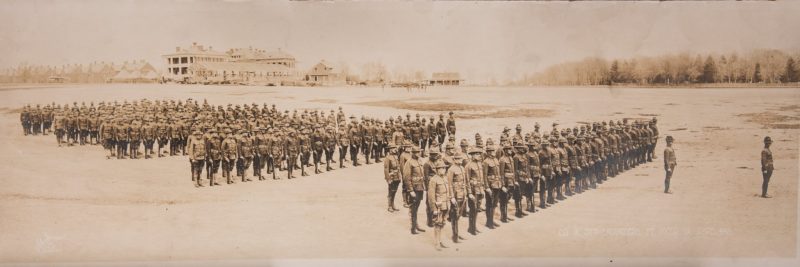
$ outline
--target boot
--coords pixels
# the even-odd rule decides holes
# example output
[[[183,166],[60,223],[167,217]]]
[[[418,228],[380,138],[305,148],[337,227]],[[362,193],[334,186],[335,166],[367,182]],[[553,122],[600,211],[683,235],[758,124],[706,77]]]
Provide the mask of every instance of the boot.
[[[391,213],[393,213],[395,211],[393,207],[393,202],[392,197],[387,197],[387,211]]]

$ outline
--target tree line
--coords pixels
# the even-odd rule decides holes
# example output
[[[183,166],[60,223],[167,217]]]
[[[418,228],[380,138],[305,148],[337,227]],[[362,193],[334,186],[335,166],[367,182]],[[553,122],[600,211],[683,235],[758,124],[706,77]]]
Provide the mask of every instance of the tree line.
[[[638,57],[626,59],[615,59],[611,60],[595,57],[586,58],[582,60],[554,65],[540,72],[525,76],[515,83],[519,85],[609,85],[620,84],[643,85],[675,85],[721,83],[763,83],[772,84],[800,82],[800,70],[797,62],[800,58],[800,52],[788,53],[780,50],[770,49],[759,49],[741,55],[735,52],[724,54],[693,54],[687,53],[673,54],[654,57]]]

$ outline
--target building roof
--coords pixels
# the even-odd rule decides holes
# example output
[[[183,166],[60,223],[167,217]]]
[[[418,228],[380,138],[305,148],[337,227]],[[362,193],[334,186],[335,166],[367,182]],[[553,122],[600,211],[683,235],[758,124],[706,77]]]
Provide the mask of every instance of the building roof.
[[[314,65],[310,71],[309,70],[308,75],[317,76],[336,74],[337,70],[337,68],[330,63],[324,60],[323,60],[318,63]]]
[[[280,50],[274,51],[269,51],[258,49],[251,48],[239,48],[231,49],[225,53],[232,57],[235,57],[239,60],[271,60],[286,59],[295,60],[294,56],[291,55]]]
[[[197,43],[193,43],[192,46],[184,48],[182,47],[176,47],[176,51],[173,53],[164,55],[161,57],[169,57],[187,55],[193,55],[214,56],[225,57],[229,56],[226,53],[215,51],[210,47],[206,48],[202,45],[197,45]]]

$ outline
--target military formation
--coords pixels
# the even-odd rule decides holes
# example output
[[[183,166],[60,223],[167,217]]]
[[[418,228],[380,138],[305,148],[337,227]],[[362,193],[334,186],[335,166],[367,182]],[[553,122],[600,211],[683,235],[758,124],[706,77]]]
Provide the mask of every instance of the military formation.
[[[478,215],[484,213],[486,229],[501,227],[496,221],[507,223],[543,209],[547,209],[568,198],[596,188],[609,179],[655,158],[654,150],[659,139],[657,120],[613,120],[588,123],[572,128],[559,129],[557,122],[546,133],[537,122],[528,133],[518,124],[514,132],[506,126],[502,131],[498,142],[475,133],[474,141],[456,140],[456,124],[453,112],[426,119],[418,114],[393,117],[384,120],[346,115],[340,106],[338,112],[278,110],[275,105],[238,105],[216,106],[190,99],[184,101],[144,99],[130,102],[77,104],[24,106],[19,116],[24,135],[55,135],[58,146],[91,145],[101,144],[107,152],[107,159],[133,159],[184,155],[189,157],[192,182],[197,187],[220,185],[222,178],[228,184],[252,181],[251,177],[281,179],[283,171],[287,179],[294,179],[298,170],[303,177],[313,168],[315,174],[363,164],[383,163],[385,180],[388,186],[387,212],[399,212],[395,205],[398,190],[409,213],[411,235],[426,231],[418,223],[419,209],[424,205],[426,225],[434,230],[435,248],[446,248],[441,239],[442,229],[450,221],[453,243],[461,243],[459,220],[464,216],[468,221],[467,234],[478,235]],[[761,157],[763,180],[761,197],[768,198],[767,189],[773,168],[770,136],[765,138]],[[665,178],[664,193],[671,193],[670,181],[677,165],[672,136],[667,136],[664,157]]]
[[[297,172],[306,177],[312,168],[316,174],[340,168],[365,164],[380,163],[388,152],[388,145],[402,137],[427,151],[440,149],[436,144],[443,143],[446,136],[455,134],[455,119],[451,111],[447,117],[440,113],[438,120],[408,114],[383,120],[361,116],[360,120],[354,116],[347,117],[340,106],[338,112],[276,110],[276,106],[264,104],[216,106],[190,99],[184,101],[143,99],[130,102],[94,103],[51,104],[33,107],[26,105],[19,114],[25,135],[48,134],[53,128],[58,146],[88,145],[101,144],[107,152],[107,159],[135,159],[182,155],[189,157],[192,181],[196,187],[220,185],[222,178],[229,184],[252,181],[251,176],[264,181],[270,174],[273,179],[282,179],[278,172],[284,172],[287,179],[296,178]]]
[[[462,138],[457,145],[454,136],[449,136],[444,146],[434,143],[433,147],[444,147],[441,151],[429,150],[427,161],[422,159],[422,147],[400,136],[388,145],[389,155],[384,162],[384,176],[388,185],[387,208],[388,212],[396,212],[395,199],[397,191],[401,190],[404,207],[408,208],[410,216],[410,234],[417,234],[426,231],[418,224],[418,210],[424,202],[427,226],[434,228],[435,246],[437,250],[446,247],[441,240],[441,231],[448,220],[452,226],[452,243],[458,243],[465,238],[460,235],[458,222],[462,216],[468,219],[467,234],[478,235],[477,217],[480,212],[485,212],[485,227],[490,230],[501,226],[494,220],[499,214],[499,221],[505,223],[524,217],[541,209],[546,209],[568,198],[598,187],[610,178],[639,165],[653,160],[655,147],[659,137],[657,119],[644,121],[613,121],[592,123],[573,128],[559,129],[557,123],[553,123],[551,132],[542,132],[539,124],[535,124],[533,131],[524,133],[521,125],[517,125],[514,133],[507,127],[503,130],[497,143],[490,138],[485,141],[476,133],[474,143]],[[509,205],[513,205],[513,217],[509,213]]]

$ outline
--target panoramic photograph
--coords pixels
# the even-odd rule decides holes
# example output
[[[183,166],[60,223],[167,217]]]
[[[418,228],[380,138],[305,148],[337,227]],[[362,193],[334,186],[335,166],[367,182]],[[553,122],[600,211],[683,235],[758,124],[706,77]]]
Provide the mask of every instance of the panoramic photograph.
[[[0,265],[5,266],[487,266],[798,266],[798,179],[800,172],[800,1],[399,1],[31,0],[1,0],[0,20],[0,182]]]

